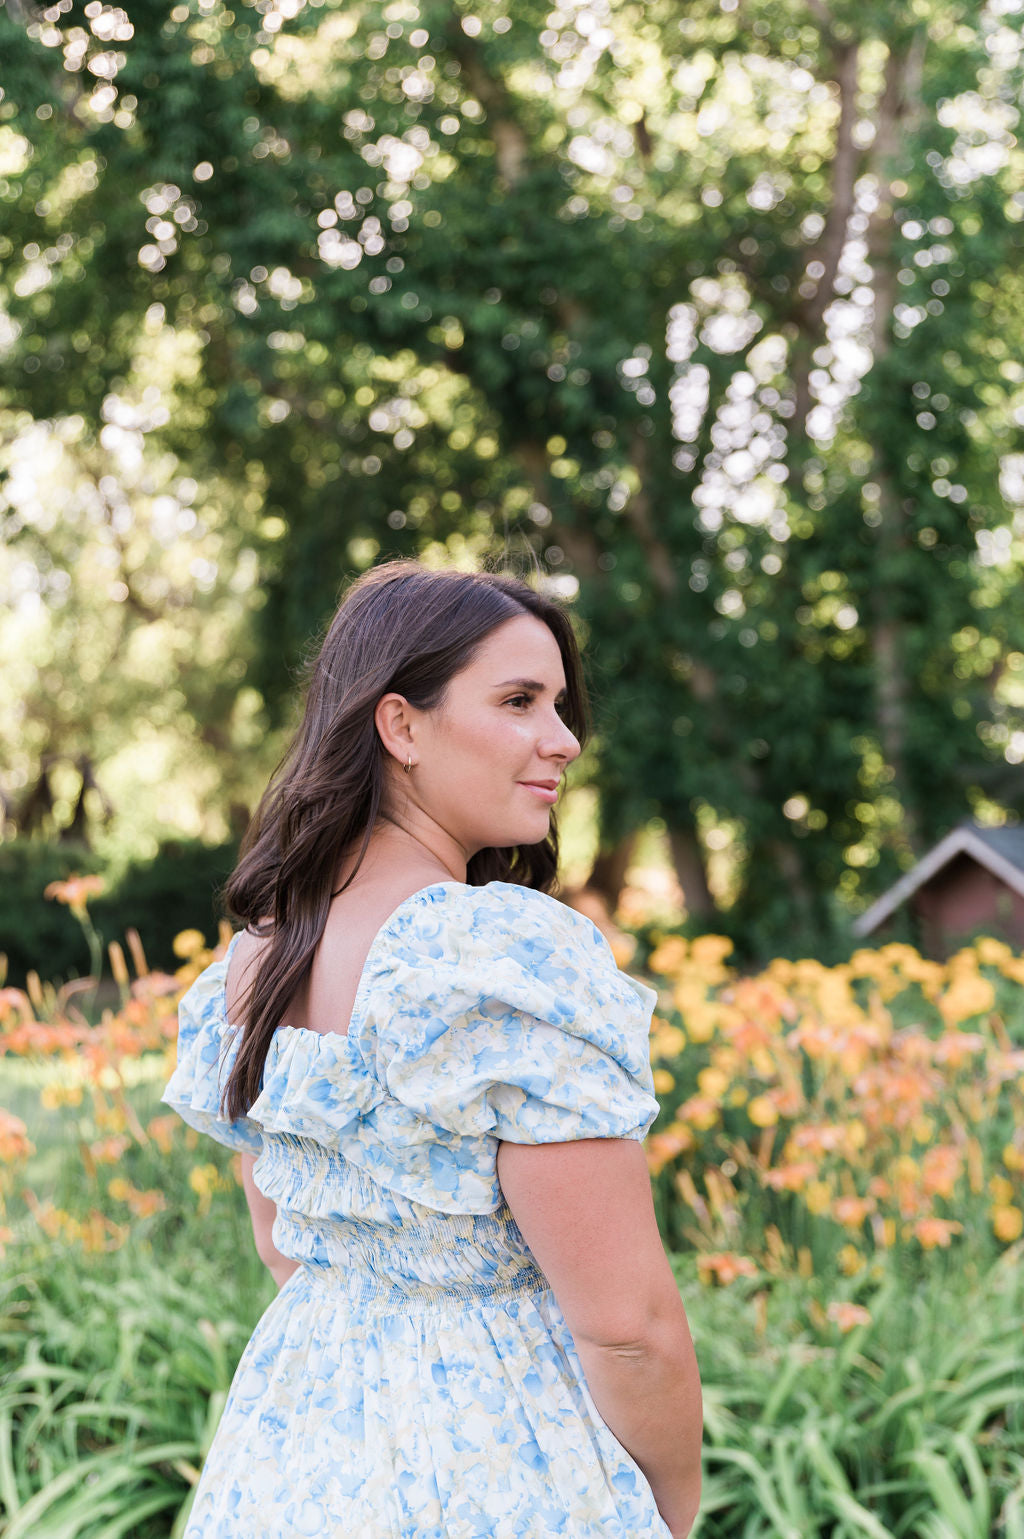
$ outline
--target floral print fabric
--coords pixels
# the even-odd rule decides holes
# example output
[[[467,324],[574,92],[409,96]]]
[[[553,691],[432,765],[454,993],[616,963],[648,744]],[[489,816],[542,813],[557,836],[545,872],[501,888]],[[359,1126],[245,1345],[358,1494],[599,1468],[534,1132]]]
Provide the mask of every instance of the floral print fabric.
[[[499,1139],[530,1144],[596,1137],[642,1138],[656,1115],[647,1049],[653,992],[620,972],[603,937],[588,920],[543,894],[497,881],[479,888],[448,882],[423,889],[400,905],[377,934],[363,968],[347,1036],[279,1027],[267,1058],[262,1090],[246,1117],[230,1123],[219,1112],[222,1090],[238,1037],[226,1019],[224,988],[231,952],[204,971],[181,1003],[178,1066],[163,1096],[190,1125],[256,1157],[254,1182],[278,1207],[273,1242],[301,1264],[265,1313],[243,1355],[194,1500],[185,1539],[281,1539],[305,1534],[350,1539],[663,1539],[668,1534],[644,1476],[601,1419],[590,1397],[568,1327],[501,1194],[495,1169]]]

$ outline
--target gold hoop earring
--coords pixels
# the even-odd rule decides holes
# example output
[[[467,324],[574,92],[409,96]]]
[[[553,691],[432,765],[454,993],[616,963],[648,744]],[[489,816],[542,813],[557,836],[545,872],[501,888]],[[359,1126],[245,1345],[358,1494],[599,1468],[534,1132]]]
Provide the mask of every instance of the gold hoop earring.
[[[411,756],[411,752],[405,764],[404,769],[405,773],[410,773],[413,766]]]

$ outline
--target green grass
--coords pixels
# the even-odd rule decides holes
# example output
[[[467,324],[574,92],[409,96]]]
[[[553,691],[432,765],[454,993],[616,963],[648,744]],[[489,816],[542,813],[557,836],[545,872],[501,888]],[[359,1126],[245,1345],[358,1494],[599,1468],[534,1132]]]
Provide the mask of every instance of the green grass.
[[[693,1252],[673,1258],[702,1366],[705,1403],[705,1492],[697,1539],[1024,1539],[1024,1245],[1018,1243],[996,1261],[972,1246],[917,1255],[899,1249],[849,1279],[827,1269],[811,1277],[759,1274],[720,1288],[699,1284]],[[91,1107],[39,1112],[40,1071],[7,1062],[0,1078],[0,1103],[25,1118],[38,1147],[22,1180],[78,1214],[95,1205],[124,1218],[104,1189],[112,1174],[166,1194],[167,1209],[132,1223],[129,1241],[117,1251],[90,1253],[44,1236],[11,1200],[8,1219],[21,1233],[0,1267],[0,1539],[180,1539],[202,1458],[212,1438],[239,1354],[275,1287],[255,1255],[244,1196],[236,1184],[214,1192],[208,1213],[201,1213],[188,1178],[194,1164],[213,1164],[226,1176],[229,1152],[182,1132],[170,1156],[137,1144],[89,1184],[82,1167],[79,1138],[94,1136]],[[161,1078],[155,1062],[135,1069],[130,1101],[143,1122],[156,1110]],[[844,1334],[827,1319],[828,1305],[842,1300],[867,1308],[871,1320]]]
[[[717,1290],[698,1285],[692,1256],[676,1258],[704,1380],[706,1485],[697,1539],[1024,1539],[1024,1287],[1019,1255],[1010,1254],[978,1277],[956,1271],[943,1256],[924,1285],[891,1267],[876,1282],[838,1285],[822,1278],[748,1281]],[[6,1539],[177,1539],[203,1454],[213,1434],[237,1358],[273,1288],[231,1215],[244,1205],[241,1194],[225,1193],[205,1221],[183,1223],[175,1243],[88,1257],[53,1245],[22,1255],[20,1267],[7,1270],[0,1298],[0,1357],[11,1366],[0,1388],[0,1487]],[[871,1321],[845,1335],[821,1321],[820,1311],[841,1292],[870,1309]]]

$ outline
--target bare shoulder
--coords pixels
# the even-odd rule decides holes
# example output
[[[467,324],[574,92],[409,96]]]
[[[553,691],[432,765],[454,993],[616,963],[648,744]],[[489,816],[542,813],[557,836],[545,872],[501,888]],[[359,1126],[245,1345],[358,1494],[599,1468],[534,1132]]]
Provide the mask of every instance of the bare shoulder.
[[[255,968],[265,948],[269,943],[269,937],[258,937],[245,928],[238,936],[233,949],[225,986],[227,1020],[234,1022],[242,1012],[253,978]]]

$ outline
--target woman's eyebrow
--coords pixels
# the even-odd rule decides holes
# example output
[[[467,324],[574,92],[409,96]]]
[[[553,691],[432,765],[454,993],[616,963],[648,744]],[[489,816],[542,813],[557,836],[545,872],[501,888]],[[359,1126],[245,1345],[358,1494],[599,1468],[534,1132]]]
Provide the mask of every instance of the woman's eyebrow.
[[[523,678],[505,680],[492,687],[502,689],[514,687],[534,693],[544,693],[548,686],[539,681]],[[566,690],[562,687],[557,693],[556,698],[565,694]]]

